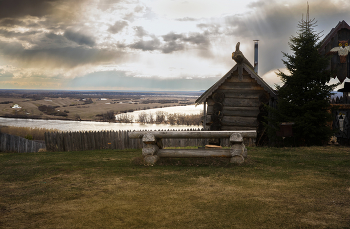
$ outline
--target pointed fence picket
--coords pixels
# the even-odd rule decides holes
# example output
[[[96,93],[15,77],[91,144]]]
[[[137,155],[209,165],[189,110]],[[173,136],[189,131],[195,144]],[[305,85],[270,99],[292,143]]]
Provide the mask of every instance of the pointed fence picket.
[[[36,152],[40,151],[38,150],[46,147],[44,142],[29,140],[18,136],[11,135],[4,133],[0,133],[0,151],[3,152],[16,152],[21,153]]]

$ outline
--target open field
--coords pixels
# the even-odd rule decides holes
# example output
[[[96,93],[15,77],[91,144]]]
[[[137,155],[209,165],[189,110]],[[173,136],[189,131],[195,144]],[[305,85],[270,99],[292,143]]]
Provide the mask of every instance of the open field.
[[[147,167],[139,164],[141,154],[140,150],[113,151],[112,150],[56,153],[47,152],[26,154],[0,153],[0,228],[350,228],[350,148],[333,147],[285,148],[248,148],[249,157],[246,163],[240,166],[232,165],[222,159],[177,159],[161,160],[159,165]]]
[[[81,92],[73,91],[75,92],[65,91],[61,92],[53,91],[32,91],[0,90],[0,116],[11,116],[32,117],[44,119],[60,119],[75,120],[79,119],[84,120],[98,121],[102,118],[97,115],[113,111],[115,114],[129,111],[171,106],[194,104],[197,95],[201,93],[190,93],[168,92],[147,92],[143,93],[137,92]],[[56,114],[51,114],[54,112],[47,112],[39,110],[40,106],[51,106]],[[17,103],[21,108],[11,108]]]

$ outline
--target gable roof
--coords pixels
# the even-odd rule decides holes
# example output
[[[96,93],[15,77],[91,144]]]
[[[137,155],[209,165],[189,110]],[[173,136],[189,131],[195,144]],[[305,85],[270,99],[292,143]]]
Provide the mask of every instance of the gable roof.
[[[324,48],[337,33],[340,30],[345,28],[349,30],[350,30],[350,26],[343,20],[344,21],[339,22],[336,27],[331,29],[331,30],[326,36],[321,43],[321,46],[319,50],[325,49]]]
[[[252,78],[256,80],[257,83],[261,86],[269,93],[271,97],[276,97],[276,92],[259,76],[257,74],[251,67],[252,66],[248,60],[244,57],[243,57],[250,65],[250,66],[244,62],[240,64],[237,64],[229,71],[218,81],[213,85],[198,98],[195,103],[198,104],[205,102],[207,98],[211,96],[226,80],[226,79],[230,77],[232,73],[238,69],[239,65],[242,65],[243,69],[244,69],[250,74]]]

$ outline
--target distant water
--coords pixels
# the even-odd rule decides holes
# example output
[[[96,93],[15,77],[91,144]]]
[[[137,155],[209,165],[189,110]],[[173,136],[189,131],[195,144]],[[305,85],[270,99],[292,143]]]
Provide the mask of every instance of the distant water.
[[[37,128],[56,129],[62,131],[86,131],[121,130],[157,130],[161,129],[165,130],[170,129],[181,129],[198,128],[202,128],[202,126],[171,125],[163,124],[151,124],[129,123],[112,123],[104,122],[82,121],[75,121],[53,120],[27,119],[3,118],[0,117],[0,125],[7,126],[26,127]],[[152,109],[148,110],[144,110],[145,113],[151,112],[155,112],[161,109],[165,112],[172,113],[198,114],[200,111],[199,107],[197,107],[193,106],[186,106],[172,107]],[[137,111],[132,113],[135,115],[143,111]],[[182,110],[182,112],[178,111]]]
[[[171,107],[157,108],[145,110],[138,110],[138,111],[123,113],[126,114],[127,114],[133,117],[133,121],[135,121],[138,119],[138,115],[141,113],[152,114],[153,118],[155,118],[156,113],[160,111],[165,112],[169,114],[182,114],[193,115],[202,114],[203,112],[203,106],[187,105],[189,106],[175,106]],[[117,119],[118,117],[119,116],[124,114],[115,115]]]

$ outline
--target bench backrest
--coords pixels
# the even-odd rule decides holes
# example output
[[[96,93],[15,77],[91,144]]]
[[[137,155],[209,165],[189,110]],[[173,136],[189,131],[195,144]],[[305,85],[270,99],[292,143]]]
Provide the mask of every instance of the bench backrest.
[[[149,133],[154,135],[157,138],[229,138],[232,134],[236,133],[240,133],[242,137],[247,138],[256,138],[257,134],[255,130],[250,130],[252,131],[136,131],[130,132],[128,133],[130,138],[142,138],[145,134]]]

